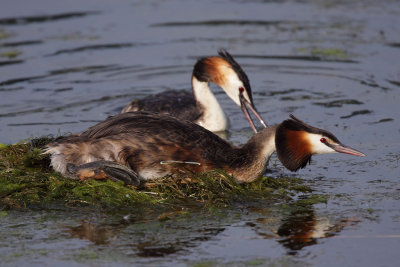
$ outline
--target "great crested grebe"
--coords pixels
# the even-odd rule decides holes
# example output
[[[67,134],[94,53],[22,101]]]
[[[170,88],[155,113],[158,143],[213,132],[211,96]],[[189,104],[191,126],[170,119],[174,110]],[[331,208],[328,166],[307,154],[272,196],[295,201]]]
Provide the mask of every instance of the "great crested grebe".
[[[265,128],[251,138],[247,143],[240,147],[234,146],[216,135],[200,126],[188,121],[181,121],[168,115],[153,114],[138,112],[130,112],[111,117],[80,134],[63,137],[48,145],[45,153],[51,154],[51,164],[55,170],[68,177],[83,180],[87,178],[121,180],[129,184],[138,185],[146,180],[160,178],[166,175],[200,173],[215,169],[222,169],[235,178],[237,182],[251,182],[264,173],[271,154],[276,150],[279,159],[285,167],[292,171],[296,171],[300,168],[304,168],[311,159],[312,155],[338,152],[358,156],[365,154],[343,145],[331,132],[308,125],[293,116],[279,124]]]
[[[229,122],[223,110],[209,86],[210,81],[221,87],[230,98],[242,109],[254,132],[258,132],[257,131],[247,111],[248,107],[260,121],[265,128],[267,126],[256,109],[253,101],[251,88],[248,77],[241,67],[226,50],[220,50],[218,56],[202,58],[197,61],[194,67],[192,77],[192,92],[184,90],[170,90],[157,94],[151,95],[139,100],[134,100],[122,109],[121,113],[133,111],[145,111],[154,113],[169,114],[179,119],[192,121],[201,126],[211,131],[215,132],[227,130]],[[241,102],[239,98],[239,89],[243,94],[244,102]]]

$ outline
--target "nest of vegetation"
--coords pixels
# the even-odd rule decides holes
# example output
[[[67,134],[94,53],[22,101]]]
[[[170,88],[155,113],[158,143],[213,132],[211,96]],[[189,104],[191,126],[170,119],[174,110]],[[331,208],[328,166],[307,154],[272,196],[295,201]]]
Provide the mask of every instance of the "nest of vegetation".
[[[37,206],[61,204],[67,207],[76,206],[93,206],[105,208],[125,207],[126,208],[161,205],[166,206],[183,204],[200,205],[226,206],[238,201],[243,202],[288,200],[301,193],[308,193],[312,190],[302,183],[302,179],[287,177],[272,178],[268,177],[259,177],[256,181],[246,184],[238,184],[227,174],[221,170],[217,170],[202,174],[194,174],[190,177],[166,177],[149,182],[141,188],[136,188],[125,185],[121,182],[89,180],[83,182],[66,178],[55,172],[49,166],[49,157],[42,154],[42,148],[54,139],[50,137],[42,137],[11,145],[0,145],[0,210],[12,209]]]

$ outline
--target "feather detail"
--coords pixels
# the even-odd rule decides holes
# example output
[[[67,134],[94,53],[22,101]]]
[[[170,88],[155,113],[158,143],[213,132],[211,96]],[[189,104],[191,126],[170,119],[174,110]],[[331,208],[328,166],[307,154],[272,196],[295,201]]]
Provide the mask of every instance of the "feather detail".
[[[276,136],[275,138],[277,154],[279,159],[285,167],[292,171],[296,171],[301,168],[303,168],[310,162],[312,154],[310,143],[308,141],[307,135],[308,133],[295,127],[291,127],[293,123],[297,123],[296,121],[290,120],[286,120],[278,126]]]

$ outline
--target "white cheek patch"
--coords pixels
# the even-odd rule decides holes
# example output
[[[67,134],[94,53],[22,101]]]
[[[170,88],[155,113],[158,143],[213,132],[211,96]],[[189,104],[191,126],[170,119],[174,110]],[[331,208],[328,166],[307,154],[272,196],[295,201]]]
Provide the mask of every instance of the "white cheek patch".
[[[239,93],[239,88],[241,87],[245,88],[242,82],[234,71],[230,69],[229,72],[225,73],[227,83],[223,85],[220,85],[225,91],[228,96],[239,106],[240,106]],[[244,95],[247,100],[249,100],[249,98],[246,91],[245,90]]]
[[[325,144],[320,141],[321,137],[322,138],[328,139],[319,134],[308,134],[306,135],[308,139],[308,140],[311,145],[311,150],[313,154],[320,154],[335,153],[337,152]]]

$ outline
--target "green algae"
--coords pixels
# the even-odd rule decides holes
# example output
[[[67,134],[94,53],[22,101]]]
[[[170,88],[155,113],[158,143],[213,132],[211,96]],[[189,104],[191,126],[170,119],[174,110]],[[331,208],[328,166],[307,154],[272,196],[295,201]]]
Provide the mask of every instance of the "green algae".
[[[321,48],[313,47],[311,48],[301,48],[297,49],[297,52],[302,53],[310,54],[310,55],[319,57],[325,59],[330,59],[347,60],[351,57],[350,56],[348,52],[344,50],[335,48]]]
[[[278,199],[281,201],[291,201],[292,197],[299,193],[304,193],[313,191],[308,186],[304,185],[301,179],[289,177],[280,177],[276,178],[268,177],[260,177],[251,183],[247,183],[237,184],[231,176],[221,170],[215,170],[207,173],[200,174],[190,178],[169,177],[158,180],[151,184],[151,190],[161,196],[165,203],[186,203],[191,202],[198,203],[202,203],[208,206],[226,206],[236,202],[261,202],[266,203],[275,201]]]
[[[5,57],[11,59],[15,58],[22,54],[22,52],[20,51],[14,50],[10,50],[8,51],[0,52],[0,57]]]
[[[0,40],[8,38],[13,35],[9,34],[11,33],[8,33],[2,29],[0,27]]]
[[[265,264],[265,260],[259,259],[252,259],[254,260],[250,260],[244,263],[245,266],[263,266],[261,265]]]
[[[304,196],[295,203],[299,206],[310,206],[316,204],[323,203],[327,204],[328,200],[328,195],[314,194],[312,195],[308,195]]]
[[[24,207],[34,204],[47,204],[55,202],[59,202],[67,206],[88,205],[107,207],[124,206],[153,203],[153,199],[146,194],[129,188],[122,183],[107,181],[88,180],[83,182],[63,177],[49,168],[49,158],[42,153],[41,147],[47,142],[53,140],[50,138],[42,140],[36,139],[34,142],[9,145],[0,148],[0,206],[4,209],[8,209]]]
[[[202,262],[191,265],[194,267],[206,267],[215,266],[215,263],[210,261],[206,261],[208,262]]]
[[[235,202],[244,202],[248,203],[258,201],[269,203],[276,201],[291,201],[296,195],[313,192],[309,186],[305,185],[301,179],[290,177],[260,177],[252,183],[237,184],[231,176],[221,170],[215,170],[210,172],[189,177],[166,177],[148,183],[139,189],[125,185],[121,182],[114,182],[110,180],[102,181],[90,179],[83,181],[66,178],[55,172],[49,166],[49,157],[42,153],[43,146],[55,139],[51,137],[45,137],[0,147],[0,210],[4,210],[41,205],[61,204],[67,207],[82,206],[100,207],[106,209],[113,209],[117,207],[131,208],[141,206],[164,206],[171,207],[182,205],[199,205],[210,208],[215,207],[225,207]],[[166,220],[176,215],[170,215],[159,220]]]

